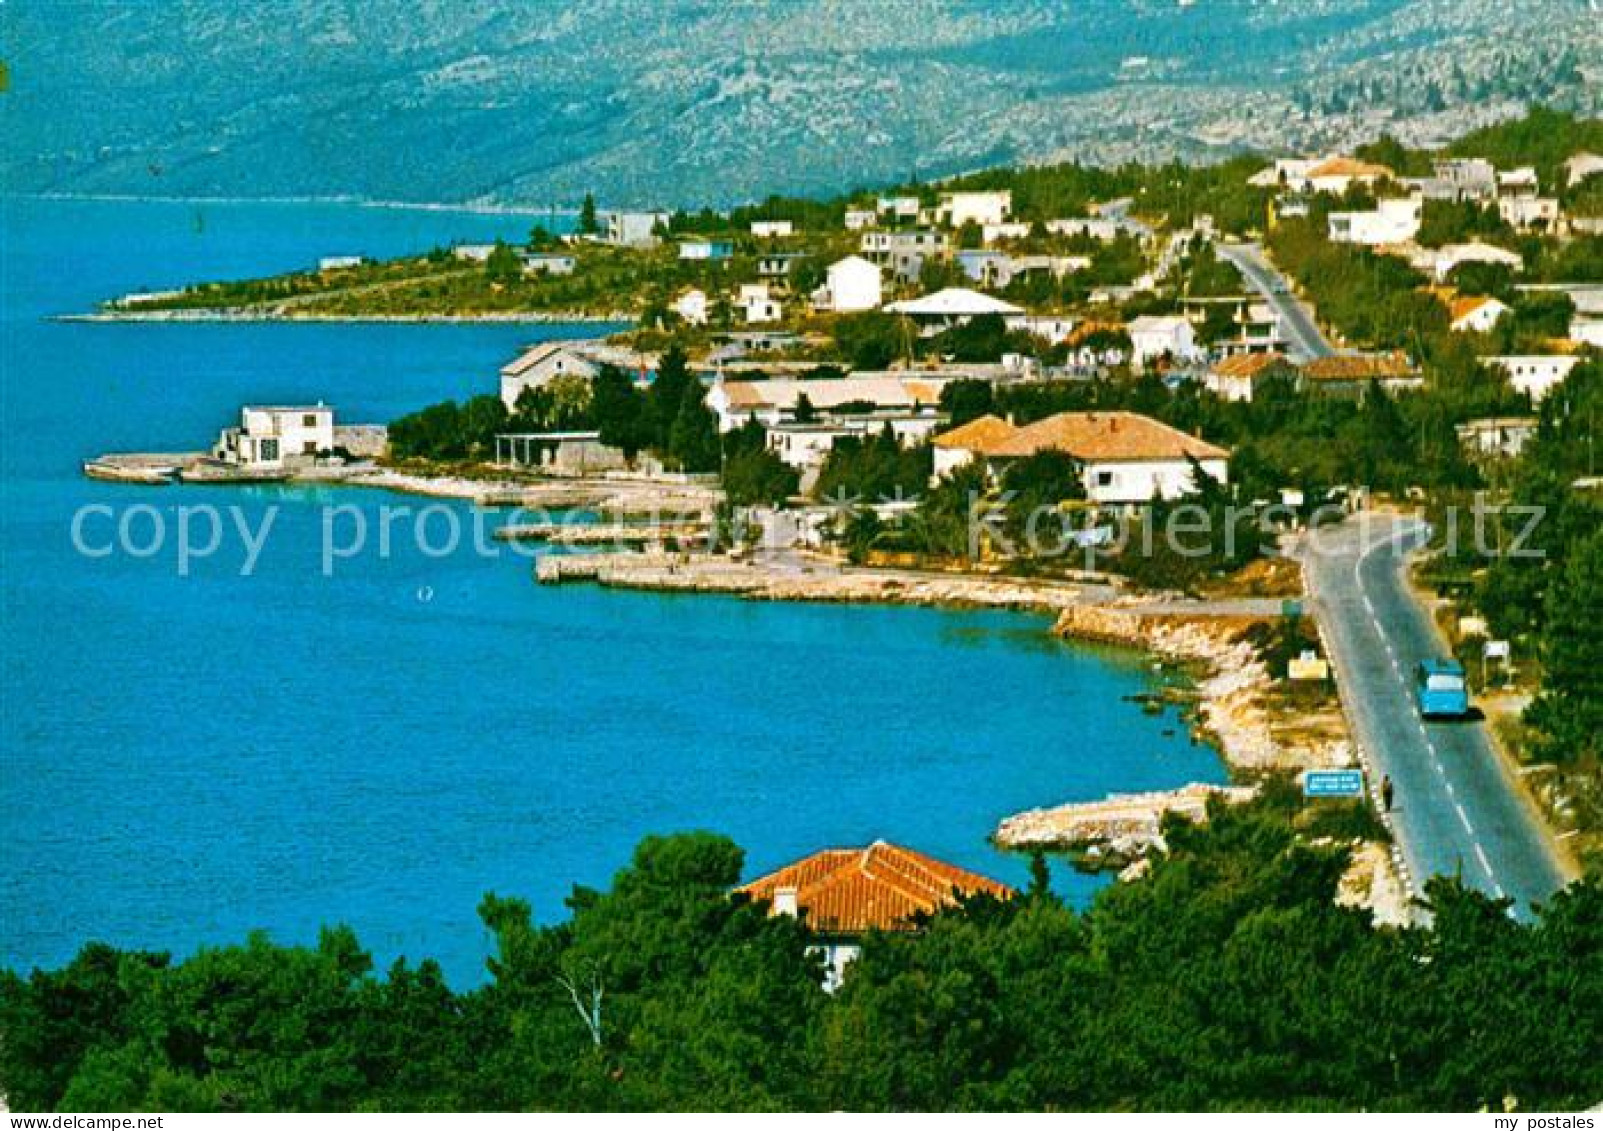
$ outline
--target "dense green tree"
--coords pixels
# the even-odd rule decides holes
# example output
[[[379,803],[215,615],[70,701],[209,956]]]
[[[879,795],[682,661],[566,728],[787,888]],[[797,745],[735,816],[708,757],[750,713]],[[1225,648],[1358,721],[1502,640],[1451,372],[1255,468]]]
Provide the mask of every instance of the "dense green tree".
[[[680,470],[695,473],[715,472],[720,469],[721,449],[717,417],[706,402],[706,392],[700,381],[692,377],[684,387],[679,409],[671,425],[667,453],[670,460]]]
[[[1558,762],[1595,762],[1603,753],[1603,633],[1597,629],[1603,622],[1603,530],[1579,542],[1549,596],[1542,653],[1545,675],[1542,692],[1530,711],[1529,720],[1542,734],[1545,755]]]
[[[875,310],[843,315],[835,320],[832,331],[837,351],[853,370],[883,370],[903,354],[913,337],[913,331],[894,315]]]

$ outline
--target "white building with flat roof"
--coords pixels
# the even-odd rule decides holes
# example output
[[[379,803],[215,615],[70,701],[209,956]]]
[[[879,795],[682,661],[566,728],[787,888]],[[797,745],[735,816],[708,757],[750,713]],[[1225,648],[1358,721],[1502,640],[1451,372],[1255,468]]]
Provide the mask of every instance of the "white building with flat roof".
[[[1422,216],[1422,201],[1416,197],[1380,200],[1375,209],[1368,211],[1331,212],[1328,217],[1328,237],[1331,241],[1371,246],[1405,243],[1414,239],[1419,232]]]
[[[222,430],[212,454],[218,461],[248,468],[278,468],[311,461],[321,453],[331,452],[335,445],[334,408],[321,404],[310,406],[272,406],[250,405],[241,408],[241,425]]]
[[[653,246],[659,241],[658,230],[667,228],[671,218],[666,211],[609,211],[599,214],[599,218],[604,242],[620,246],[633,246],[644,247]]]
[[[1012,203],[1011,190],[958,191],[940,193],[936,219],[955,228],[971,222],[980,226],[1000,224],[1010,219]]]
[[[1190,360],[1198,355],[1194,335],[1194,328],[1189,320],[1181,316],[1149,316],[1136,317],[1127,325],[1132,347],[1132,364],[1137,368],[1143,368],[1149,363],[1165,357],[1179,361]]]
[[[750,225],[750,233],[754,238],[767,239],[788,237],[794,234],[794,226],[792,221],[786,220],[765,220],[763,221],[752,221]]]

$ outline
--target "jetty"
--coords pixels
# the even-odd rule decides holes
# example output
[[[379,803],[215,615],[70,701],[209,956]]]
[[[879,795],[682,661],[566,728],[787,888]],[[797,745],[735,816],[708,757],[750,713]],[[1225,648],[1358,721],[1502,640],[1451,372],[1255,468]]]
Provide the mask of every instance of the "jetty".
[[[658,523],[636,522],[611,523],[536,522],[505,525],[494,532],[495,539],[506,541],[530,541],[569,546],[648,546],[671,542],[686,543],[707,540],[712,528],[704,523]]]
[[[177,481],[184,467],[200,457],[200,453],[110,453],[85,461],[82,466],[83,474],[90,478],[126,484],[150,486],[166,486]]]

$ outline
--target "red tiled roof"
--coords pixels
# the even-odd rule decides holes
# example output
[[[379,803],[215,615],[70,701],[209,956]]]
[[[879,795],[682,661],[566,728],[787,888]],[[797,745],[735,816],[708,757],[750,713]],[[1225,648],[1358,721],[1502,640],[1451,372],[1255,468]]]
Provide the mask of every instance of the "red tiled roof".
[[[1304,378],[1314,381],[1345,381],[1406,378],[1416,376],[1406,356],[1400,352],[1387,354],[1338,354],[1316,359],[1305,364],[1302,370]]]
[[[1342,176],[1354,178],[1392,176],[1392,170],[1385,166],[1361,161],[1350,157],[1338,156],[1329,159],[1310,169],[1307,175],[1311,178]]]
[[[1246,353],[1233,355],[1223,359],[1213,366],[1213,374],[1222,377],[1255,377],[1274,368],[1289,367],[1286,357],[1278,352],[1268,353]]]
[[[773,903],[778,891],[794,889],[797,908],[811,928],[826,933],[859,934],[869,930],[909,930],[915,918],[955,904],[959,897],[982,892],[1009,899],[1015,892],[1006,885],[905,848],[879,841],[863,849],[827,849],[758,879],[738,889],[756,901]]]
[[[937,436],[931,442],[935,447],[987,451],[1011,437],[1016,430],[1014,426],[993,414],[987,414]]]

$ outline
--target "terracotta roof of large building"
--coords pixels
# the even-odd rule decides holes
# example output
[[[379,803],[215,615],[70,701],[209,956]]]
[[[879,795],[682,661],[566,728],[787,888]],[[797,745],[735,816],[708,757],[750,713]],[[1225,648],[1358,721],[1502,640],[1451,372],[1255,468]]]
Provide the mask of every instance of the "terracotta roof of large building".
[[[1212,373],[1222,377],[1254,377],[1277,367],[1290,367],[1286,356],[1277,352],[1268,353],[1245,353],[1232,355],[1221,360],[1212,367]]]
[[[1383,354],[1338,354],[1312,360],[1301,367],[1304,378],[1314,381],[1348,381],[1413,377],[1415,373],[1406,356],[1400,352]]]
[[[500,371],[503,376],[512,377],[520,376],[553,355],[565,352],[573,353],[582,360],[586,360],[575,347],[575,342],[555,340],[534,345],[503,367]]]
[[[752,381],[722,381],[722,389],[732,410],[754,410],[769,408],[791,409],[804,394],[817,409],[831,409],[839,405],[862,401],[889,408],[933,407],[939,403],[941,391],[951,379],[943,376],[880,374],[827,379],[800,379],[780,378]]]
[[[1392,170],[1388,167],[1344,156],[1334,156],[1312,167],[1306,175],[1311,178],[1338,176],[1375,178],[1392,175]]]
[[[981,892],[1005,899],[1015,894],[1009,886],[908,849],[879,841],[865,848],[827,849],[753,881],[739,889],[754,900],[775,903],[777,893],[794,891],[795,907],[812,929],[827,933],[859,934],[869,930],[912,930],[915,918],[955,904],[959,898]]]
[[[1059,450],[1083,462],[1100,462],[1228,458],[1229,452],[1148,417],[1128,411],[1106,412],[1064,412],[1023,427],[1012,427],[994,417],[983,418],[933,439],[937,446],[970,450],[988,457],[1027,457],[1046,450]]]
[[[987,450],[1011,437],[1016,430],[1015,426],[991,413],[975,419],[933,438],[932,443],[936,447],[972,450]]]

